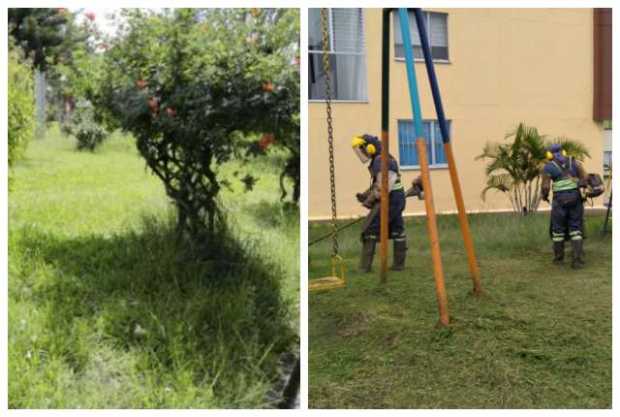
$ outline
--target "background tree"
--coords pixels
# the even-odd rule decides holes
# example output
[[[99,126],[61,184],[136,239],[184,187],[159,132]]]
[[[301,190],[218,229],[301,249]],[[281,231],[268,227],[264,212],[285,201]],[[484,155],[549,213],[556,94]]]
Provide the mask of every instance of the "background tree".
[[[512,141],[505,143],[486,143],[482,153],[475,159],[485,159],[489,160],[485,170],[487,177],[486,185],[481,194],[483,201],[489,190],[500,191],[508,197],[515,212],[525,215],[536,212],[540,203],[540,174],[546,160],[545,153],[548,146],[552,143],[560,143],[570,156],[580,160],[590,156],[586,148],[578,142],[562,137],[557,137],[551,140],[540,134],[536,128],[520,123],[515,130],[506,135],[504,139]]]
[[[48,95],[51,106],[54,110],[53,119],[60,122],[62,132],[75,137],[77,150],[86,150],[93,151],[110,135],[90,100],[97,88],[96,84],[103,66],[104,56],[108,44],[106,38],[99,30],[96,24],[96,15],[92,12],[83,12],[84,17],[80,23],[74,18],[67,25],[67,39],[60,47],[58,62],[48,70],[51,95]]]
[[[64,33],[64,29],[71,15],[66,9],[42,8],[9,8],[8,12],[9,34],[15,39],[18,44],[32,60],[33,67],[42,71],[45,71],[50,63],[54,62],[57,56],[58,48],[63,42],[65,38]]]
[[[103,50],[102,45],[106,45],[105,39],[99,30],[95,21],[96,17],[94,13],[80,10],[72,13],[64,12],[68,17],[63,31],[64,35],[63,42],[56,47],[54,65],[48,66],[47,77],[49,85],[47,99],[49,105],[48,120],[58,121],[62,124],[68,122],[78,100],[84,100],[90,86],[95,80],[93,72],[97,70]],[[78,18],[86,15],[90,17]]]
[[[56,63],[60,46],[65,39],[66,24],[72,16],[66,9],[58,8],[9,8],[8,13],[8,21],[9,35],[13,37],[17,45],[21,47],[29,58],[35,71],[34,76],[34,85],[36,120],[36,137],[43,137],[45,133],[46,113],[46,93],[47,89],[46,72],[49,65]]]
[[[34,114],[34,99],[33,78],[31,64],[24,58],[23,53],[10,39],[9,46],[8,69],[8,163],[10,167],[23,153],[29,141],[33,138],[35,125]]]
[[[138,149],[154,173],[163,181],[167,193],[175,202],[178,212],[178,227],[194,238],[207,235],[214,231],[221,213],[217,198],[219,192],[231,179],[219,177],[218,167],[229,160],[253,157],[265,152],[271,144],[288,149],[291,155],[283,168],[285,176],[298,177],[299,131],[299,76],[296,61],[298,35],[298,11],[293,9],[272,11],[241,9],[180,9],[157,14],[140,10],[125,11],[126,26],[125,35],[114,41],[106,55],[98,91],[93,98],[109,125],[131,132],[136,138]],[[255,173],[247,172],[243,180],[250,189],[255,179]],[[298,183],[294,191],[294,198],[299,196]],[[258,143],[255,138],[262,135]]]

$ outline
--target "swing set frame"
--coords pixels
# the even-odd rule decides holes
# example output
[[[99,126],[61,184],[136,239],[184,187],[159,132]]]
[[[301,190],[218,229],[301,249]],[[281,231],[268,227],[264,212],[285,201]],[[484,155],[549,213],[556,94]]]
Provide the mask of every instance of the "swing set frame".
[[[474,247],[451,143],[450,133],[447,126],[437,78],[434,67],[424,17],[420,8],[400,8],[398,11],[405,55],[405,60],[416,138],[416,146],[425,196],[424,200],[427,220],[427,228],[430,244],[439,314],[439,325],[447,326],[450,322],[438,230],[425,140],[423,136],[421,109],[417,85],[408,19],[408,12],[413,10],[421,43],[423,55],[440,129],[454,196],[458,211],[458,216],[473,285],[473,295],[480,295],[482,291],[480,279],[480,272],[476,258]],[[389,205],[387,177],[389,148],[389,125],[390,73],[391,52],[390,47],[391,17],[396,8],[384,8],[382,18],[382,73],[381,106],[382,173],[380,222],[381,226],[380,245],[380,256],[381,260],[380,279],[382,283],[387,283],[388,226],[388,215]]]
[[[416,138],[416,146],[425,196],[424,200],[427,220],[427,230],[430,242],[436,293],[439,312],[439,325],[448,326],[450,322],[438,230],[425,140],[423,136],[421,109],[417,85],[408,19],[408,11],[414,12],[426,68],[440,129],[454,196],[458,211],[458,216],[473,286],[472,294],[479,296],[482,292],[479,270],[451,142],[450,132],[447,127],[437,77],[435,71],[423,14],[421,8],[384,8],[382,16],[382,36],[381,117],[381,171],[380,230],[380,284],[386,284],[388,276],[388,238],[389,218],[388,169],[390,136],[389,130],[390,71],[391,55],[390,42],[392,13],[398,10],[404,49],[408,81]],[[332,256],[332,276],[310,281],[309,290],[317,290],[339,288],[346,285],[344,278],[344,264],[338,253],[335,199],[335,187],[333,161],[333,131],[331,127],[331,102],[328,58],[324,54],[324,64],[326,71],[327,106],[332,200],[332,238],[334,242],[334,252]],[[322,17],[324,27],[326,11],[322,10]],[[325,26],[323,37],[326,43]]]

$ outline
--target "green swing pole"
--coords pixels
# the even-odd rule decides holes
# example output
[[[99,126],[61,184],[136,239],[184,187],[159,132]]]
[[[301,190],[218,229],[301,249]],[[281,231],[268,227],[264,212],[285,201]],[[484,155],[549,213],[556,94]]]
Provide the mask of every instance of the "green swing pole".
[[[440,324],[445,326],[449,325],[449,317],[444,275],[442,263],[436,215],[432,191],[426,145],[424,137],[419,96],[413,58],[407,8],[399,8],[399,14],[401,31],[404,48],[410,99],[411,101],[414,123],[414,129],[416,136],[416,146],[420,167],[425,197],[424,199],[427,217],[427,226],[431,249],[437,300],[440,318]]]
[[[392,9],[384,9],[382,23],[382,56],[381,121],[381,188],[380,211],[380,282],[384,285],[387,281],[388,259],[388,217],[389,203],[388,180],[389,138],[389,76],[390,54],[390,13]]]

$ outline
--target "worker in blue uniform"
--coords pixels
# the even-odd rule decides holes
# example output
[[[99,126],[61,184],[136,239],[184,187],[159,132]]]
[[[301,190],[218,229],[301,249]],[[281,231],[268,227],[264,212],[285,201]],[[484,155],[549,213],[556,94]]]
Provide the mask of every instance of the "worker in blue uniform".
[[[363,244],[360,262],[360,270],[368,273],[371,269],[377,241],[380,235],[380,216],[379,212],[381,192],[381,144],[379,139],[371,135],[365,134],[353,138],[352,143],[353,150],[363,164],[367,162],[371,180],[369,189],[356,195],[358,201],[370,210],[363,227],[361,238]],[[404,270],[407,250],[407,240],[404,227],[403,212],[405,208],[406,200],[404,188],[401,182],[401,177],[397,161],[390,154],[388,164],[389,212],[389,238],[393,240],[393,264],[391,270]]]
[[[560,144],[553,144],[548,149],[546,153],[547,162],[544,166],[542,174],[541,196],[543,200],[549,201],[549,191],[553,189],[553,199],[551,203],[550,233],[553,243],[554,263],[562,263],[564,259],[564,248],[565,240],[570,240],[572,247],[572,268],[581,268],[584,264],[583,240],[584,234],[584,199],[581,190],[588,187],[588,178],[581,163],[567,154]]]

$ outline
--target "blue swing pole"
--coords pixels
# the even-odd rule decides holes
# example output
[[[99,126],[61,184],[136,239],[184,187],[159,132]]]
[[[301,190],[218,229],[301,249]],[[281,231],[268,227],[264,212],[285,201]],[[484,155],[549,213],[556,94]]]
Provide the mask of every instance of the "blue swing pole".
[[[423,187],[425,195],[424,199],[427,217],[427,226],[430,242],[437,299],[441,324],[445,326],[449,325],[449,317],[444,275],[442,263],[436,215],[432,191],[426,144],[423,131],[420,102],[414,65],[413,51],[411,45],[408,14],[407,8],[399,8],[399,15],[402,38],[405,54],[405,59],[410,97],[414,122],[414,129],[416,136],[416,146],[421,172]]]
[[[419,34],[430,86],[440,127],[444,149],[448,164],[453,191],[458,210],[458,215],[464,243],[466,251],[470,273],[473,283],[473,293],[477,295],[481,294],[481,288],[480,271],[476,258],[475,251],[463,198],[462,191],[457,171],[453,152],[451,144],[450,135],[445,118],[437,77],[435,71],[430,48],[423,14],[421,9],[415,8],[414,13]]]

